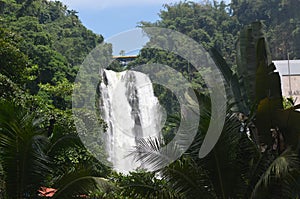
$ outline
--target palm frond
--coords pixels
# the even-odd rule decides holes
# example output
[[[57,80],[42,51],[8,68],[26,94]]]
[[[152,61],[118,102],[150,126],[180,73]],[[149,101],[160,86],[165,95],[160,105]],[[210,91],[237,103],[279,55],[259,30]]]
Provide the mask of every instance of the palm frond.
[[[144,168],[151,171],[155,171],[162,168],[166,166],[170,163],[174,161],[180,152],[180,150],[177,144],[175,143],[169,143],[166,147],[164,144],[163,140],[158,138],[142,138],[137,140],[137,144],[134,151],[129,155],[135,156],[134,157],[136,161],[138,161],[142,162],[143,168]]]
[[[239,178],[239,173],[236,172],[238,168],[237,162],[239,141],[241,136],[242,135],[240,131],[241,123],[237,118],[235,114],[228,114],[225,121],[225,125],[222,132],[221,136],[215,146],[212,150],[205,158],[196,160],[199,165],[208,171],[211,180],[215,190],[217,197],[222,198],[226,198],[231,197],[236,188],[236,183]]]
[[[70,171],[66,171],[61,175],[54,179],[54,183],[53,185],[57,190],[53,198],[54,199],[58,198],[67,199],[78,196],[79,195],[88,195],[92,192],[97,190],[101,190],[104,192],[108,190],[109,189],[113,188],[113,185],[105,179],[99,177],[95,177],[94,172],[92,168],[87,168],[83,166],[79,165],[77,165],[75,169]]]
[[[15,105],[9,102],[0,102],[0,144],[2,165],[5,176],[6,191],[9,197],[14,198],[20,198],[25,193],[33,193],[38,189],[41,184],[43,177],[48,174],[49,168],[47,164],[48,163],[48,159],[44,152],[45,146],[47,146],[48,141],[46,136],[44,136],[44,132],[39,128],[40,120],[36,120],[34,114],[29,114],[24,108]]]
[[[276,158],[269,164],[267,168],[262,175],[261,175],[252,191],[251,196],[251,198],[253,198],[257,195],[260,188],[267,188],[275,181],[280,181],[284,182],[280,186],[287,185],[283,187],[281,187],[284,192],[290,196],[295,194],[295,190],[291,190],[292,186],[290,185],[296,184],[298,179],[297,180],[297,176],[299,177],[300,162],[299,159],[298,155],[290,149],[286,149],[282,154]]]
[[[118,191],[122,196],[132,198],[142,199],[146,198],[153,199],[180,199],[181,197],[177,194],[174,191],[163,179],[156,177],[160,174],[153,172],[147,172],[143,170],[139,170],[134,172],[131,172],[127,175],[118,174],[114,174],[113,180],[119,187]]]
[[[206,198],[217,198],[215,191],[209,176],[209,173],[198,165],[192,159],[187,157],[184,157],[176,161],[163,170],[162,173],[163,178],[169,183],[171,187],[178,195],[182,195],[186,198],[198,198],[201,194],[201,197]]]
[[[62,150],[65,150],[70,147],[79,146],[83,147],[83,145],[80,139],[77,134],[73,133],[68,134],[64,134],[60,132],[54,132],[52,137],[50,138],[50,142],[51,142],[50,146],[47,150],[47,154],[52,156],[56,153],[58,153]]]

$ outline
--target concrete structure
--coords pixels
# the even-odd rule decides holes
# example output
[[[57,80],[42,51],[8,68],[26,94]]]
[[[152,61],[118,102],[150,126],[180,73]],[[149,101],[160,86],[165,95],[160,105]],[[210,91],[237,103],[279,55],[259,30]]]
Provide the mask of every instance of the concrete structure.
[[[130,64],[130,62],[135,60],[138,56],[136,55],[121,55],[119,56],[112,56],[114,57],[112,58],[117,60],[124,66],[128,65],[129,62]]]
[[[296,100],[296,104],[300,104],[300,60],[279,60],[277,61],[273,61],[279,73],[281,78],[282,90],[283,96],[288,97],[293,97],[294,100]]]

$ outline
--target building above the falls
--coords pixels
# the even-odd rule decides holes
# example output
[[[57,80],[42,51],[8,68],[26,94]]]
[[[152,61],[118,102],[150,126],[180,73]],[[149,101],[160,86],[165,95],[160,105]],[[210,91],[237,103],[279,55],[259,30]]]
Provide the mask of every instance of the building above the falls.
[[[139,55],[120,55],[118,56],[113,56],[113,59],[115,59],[120,62],[122,66],[126,66],[131,62],[135,60],[138,56]]]
[[[298,104],[300,103],[300,60],[276,60],[272,62],[275,64],[276,68],[279,73],[281,79],[282,93],[284,97],[292,97],[294,101]]]

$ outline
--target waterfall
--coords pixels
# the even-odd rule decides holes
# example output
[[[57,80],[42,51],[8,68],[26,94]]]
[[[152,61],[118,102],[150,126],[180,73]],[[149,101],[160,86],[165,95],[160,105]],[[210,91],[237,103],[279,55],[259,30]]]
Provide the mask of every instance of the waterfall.
[[[132,156],[128,156],[135,148],[137,139],[140,138],[159,137],[162,124],[162,108],[154,94],[151,81],[148,76],[142,73],[134,71],[115,72],[110,70],[102,70],[101,72],[102,80],[100,86],[100,100],[99,98],[101,116],[107,124],[107,130],[105,134],[106,150],[108,156],[108,160],[112,163],[115,170],[123,173],[127,173],[143,166],[141,162],[136,162]]]

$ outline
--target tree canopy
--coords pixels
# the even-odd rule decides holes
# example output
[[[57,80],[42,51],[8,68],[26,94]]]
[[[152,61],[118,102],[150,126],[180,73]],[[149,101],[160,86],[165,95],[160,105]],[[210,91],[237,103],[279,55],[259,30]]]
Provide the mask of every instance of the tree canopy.
[[[228,97],[225,124],[220,138],[213,150],[204,159],[199,159],[198,153],[211,120],[211,101],[207,86],[198,70],[189,62],[180,56],[162,50],[145,48],[140,51],[137,59],[124,68],[122,64],[114,61],[108,68],[117,71],[126,70],[142,64],[156,63],[168,65],[183,75],[191,84],[201,110],[199,114],[201,118],[195,139],[184,155],[168,166],[155,172],[137,170],[126,175],[114,172],[107,166],[107,162],[99,162],[83,145],[76,131],[75,122],[72,113],[71,107],[72,93],[75,86],[87,86],[74,84],[79,67],[88,54],[92,51],[91,64],[108,63],[99,54],[112,55],[112,45],[106,43],[102,53],[94,47],[103,42],[103,37],[87,29],[81,22],[76,11],[68,9],[66,5],[58,1],[38,0],[0,0],[0,192],[0,198],[11,199],[35,198],[37,190],[52,187],[56,191],[54,198],[75,198],[88,196],[96,198],[116,198],[120,199],[139,198],[185,199],[202,197],[207,198],[299,198],[300,182],[299,138],[300,138],[298,105],[290,104],[285,108],[279,78],[271,59],[293,59],[300,58],[300,5],[298,0],[232,0],[229,5],[224,2],[212,1],[193,2],[187,1],[164,5],[159,14],[160,19],[155,22],[140,22],[139,26],[147,32],[145,27],[160,27],[178,31],[199,42],[210,55],[224,77],[225,85]],[[163,130],[162,140],[138,140],[133,155],[145,158],[143,162],[160,164],[163,160],[155,155],[159,154],[159,149],[169,143],[173,138],[180,123],[180,108],[178,100],[172,92],[160,85],[154,84],[154,91],[160,102],[167,112],[167,120]],[[80,110],[80,114],[86,115],[87,124],[97,122],[105,125],[103,120],[95,117],[87,110]],[[168,44],[167,39],[160,35],[156,39]],[[103,147],[97,147],[100,154],[106,157]],[[94,130],[87,125],[83,131],[88,132]],[[202,73],[212,73],[204,67]],[[167,75],[162,72],[158,74],[162,78]],[[98,75],[82,74],[92,78]],[[93,139],[98,140],[99,135],[95,133]],[[95,90],[98,96],[102,92]]]

